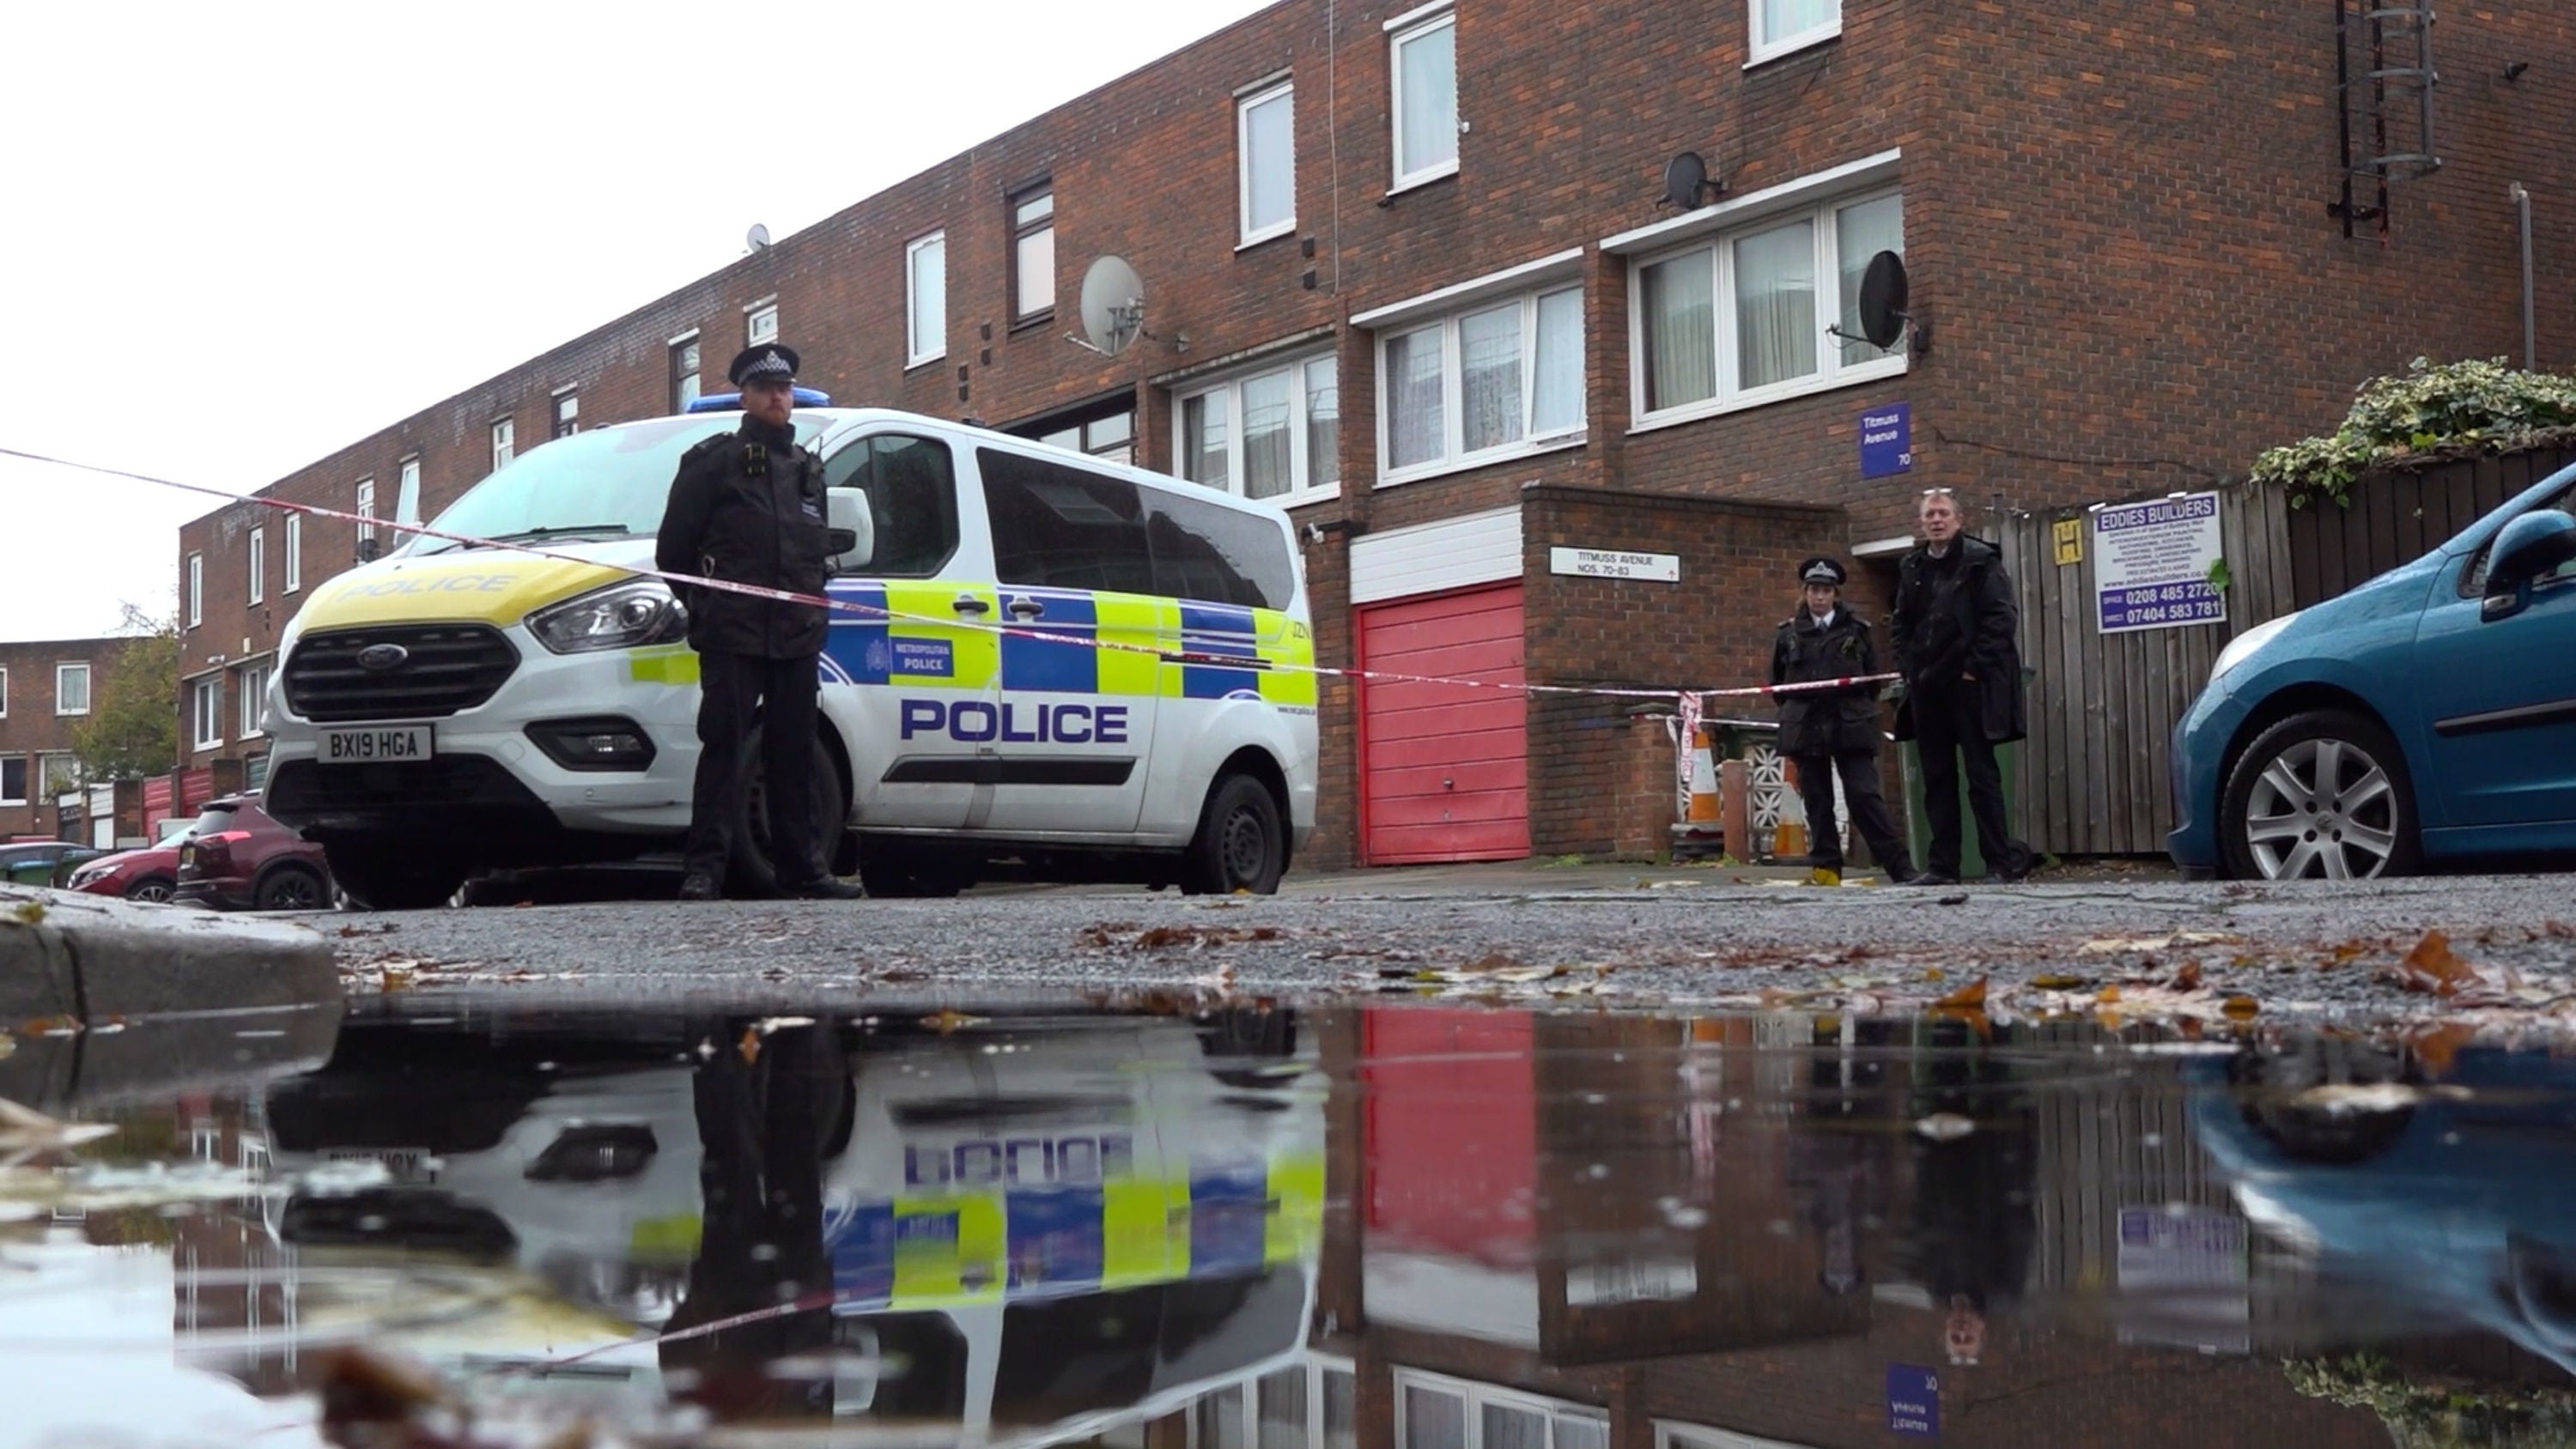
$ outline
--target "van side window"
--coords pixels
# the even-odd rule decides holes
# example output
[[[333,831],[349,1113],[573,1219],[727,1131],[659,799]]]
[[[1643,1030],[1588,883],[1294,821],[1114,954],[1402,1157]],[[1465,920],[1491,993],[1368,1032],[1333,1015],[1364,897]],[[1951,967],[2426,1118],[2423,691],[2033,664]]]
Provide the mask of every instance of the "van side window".
[[[1130,481],[984,447],[976,452],[994,543],[997,583],[1144,594],[1155,590],[1141,490]]]
[[[826,464],[826,486],[862,488],[868,498],[875,539],[874,555],[865,572],[872,577],[927,577],[936,574],[954,554],[960,541],[953,460],[947,443],[905,434],[880,434],[856,441],[836,453]]]
[[[1148,491],[1146,500],[1155,592],[1172,597],[1278,610],[1286,608],[1293,597],[1295,575],[1285,536],[1275,522],[1206,501]]]
[[[2493,545],[2492,539],[2478,554],[2463,575],[2460,590],[2463,597],[2483,596]],[[2576,486],[2572,486],[2558,495],[2539,504],[2535,510],[2552,510],[2576,516]],[[2534,580],[2535,586],[2544,586],[2576,579],[2576,559]]]

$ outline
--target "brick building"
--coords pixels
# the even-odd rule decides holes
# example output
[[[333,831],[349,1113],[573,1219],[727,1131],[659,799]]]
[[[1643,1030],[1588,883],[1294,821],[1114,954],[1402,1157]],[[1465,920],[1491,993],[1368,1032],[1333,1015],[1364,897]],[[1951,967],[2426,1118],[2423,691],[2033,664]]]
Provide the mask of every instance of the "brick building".
[[[1667,687],[1753,683],[1770,629],[1794,599],[1789,562],[1818,549],[1860,557],[1855,601],[1878,614],[1920,490],[1948,485],[1977,507],[2044,508],[2204,483],[2241,469],[2260,447],[2331,426],[2355,384],[2415,357],[2521,355],[2525,340],[2513,182],[2529,188],[2537,275],[2576,271],[2576,12],[2536,0],[2444,12],[2432,174],[2347,187],[2348,167],[2414,134],[2405,88],[2342,102],[2337,73],[2371,68],[2365,21],[2292,1],[2064,0],[2015,7],[1866,0],[1608,0],[1573,13],[1527,0],[1287,0],[277,481],[273,496],[382,516],[428,516],[511,455],[563,430],[670,411],[747,341],[775,333],[804,349],[806,379],[840,399],[975,419],[1282,502],[1302,523],[1322,660],[1553,683]],[[1605,849],[1614,827],[1587,788],[1621,705],[1333,681],[1323,691],[1325,797],[1313,863],[1332,865]],[[359,529],[233,505],[183,528],[184,738],[198,760],[258,754],[244,687],[260,684],[301,590],[352,562]],[[1116,253],[1145,279],[1147,336],[1113,359],[1069,342],[1086,265]],[[1906,258],[1917,331],[1886,352],[1855,338],[1861,268],[1880,249]],[[2535,304],[2540,364],[2576,360],[2576,295],[2544,285]],[[1859,419],[1904,411],[1911,449],[1897,471],[1862,477]],[[1723,188],[1686,211],[1660,203],[1666,161],[1697,152]],[[1580,548],[1656,554],[1641,578],[1564,573]],[[2388,64],[2415,32],[2383,19]]]
[[[116,637],[83,639],[0,643],[0,838],[22,835],[60,837],[63,824],[55,807],[55,798],[79,779],[71,734],[101,695],[128,640]]]

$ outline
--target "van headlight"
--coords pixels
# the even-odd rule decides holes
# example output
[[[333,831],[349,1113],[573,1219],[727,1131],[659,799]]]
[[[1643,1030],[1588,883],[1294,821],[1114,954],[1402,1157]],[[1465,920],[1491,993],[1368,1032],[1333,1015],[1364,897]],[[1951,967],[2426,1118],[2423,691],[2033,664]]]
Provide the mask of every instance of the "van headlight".
[[[2297,611],[2262,623],[2239,635],[2224,647],[2213,664],[2208,681],[2213,684],[2251,657],[2300,615]]]
[[[666,585],[656,580],[636,580],[596,590],[534,612],[527,619],[528,628],[541,644],[556,653],[590,652],[680,641],[686,634],[687,613]]]

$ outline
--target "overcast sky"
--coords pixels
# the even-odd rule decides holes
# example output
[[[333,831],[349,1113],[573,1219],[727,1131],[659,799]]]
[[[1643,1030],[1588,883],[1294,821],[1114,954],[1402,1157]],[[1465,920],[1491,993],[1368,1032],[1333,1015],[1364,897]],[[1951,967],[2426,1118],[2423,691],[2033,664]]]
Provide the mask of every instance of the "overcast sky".
[[[0,319],[0,446],[248,493],[335,449],[737,259],[754,221],[781,239],[925,167],[1261,9],[1269,0],[971,0],[956,5],[824,0],[802,5],[524,0],[372,5],[145,1],[139,4],[18,6],[7,26],[13,69],[0,101]],[[174,607],[176,527],[219,501],[0,456],[0,641],[105,634],[127,600],[163,616]]]

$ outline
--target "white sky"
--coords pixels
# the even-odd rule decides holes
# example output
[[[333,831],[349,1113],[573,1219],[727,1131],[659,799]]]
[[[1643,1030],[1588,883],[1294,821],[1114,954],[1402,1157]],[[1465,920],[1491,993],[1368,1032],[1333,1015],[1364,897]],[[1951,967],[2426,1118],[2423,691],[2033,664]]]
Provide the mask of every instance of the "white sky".
[[[755,220],[780,239],[932,164],[1261,9],[1269,0],[972,0],[951,4],[824,0],[801,4],[454,0],[417,4],[142,2],[16,6],[6,26],[13,73],[0,91],[0,177],[0,446],[241,492],[255,490],[335,449],[733,261]],[[220,501],[0,456],[0,641],[107,633],[127,600],[166,616],[175,603],[176,527]],[[840,138],[830,150],[799,145],[800,133]]]

